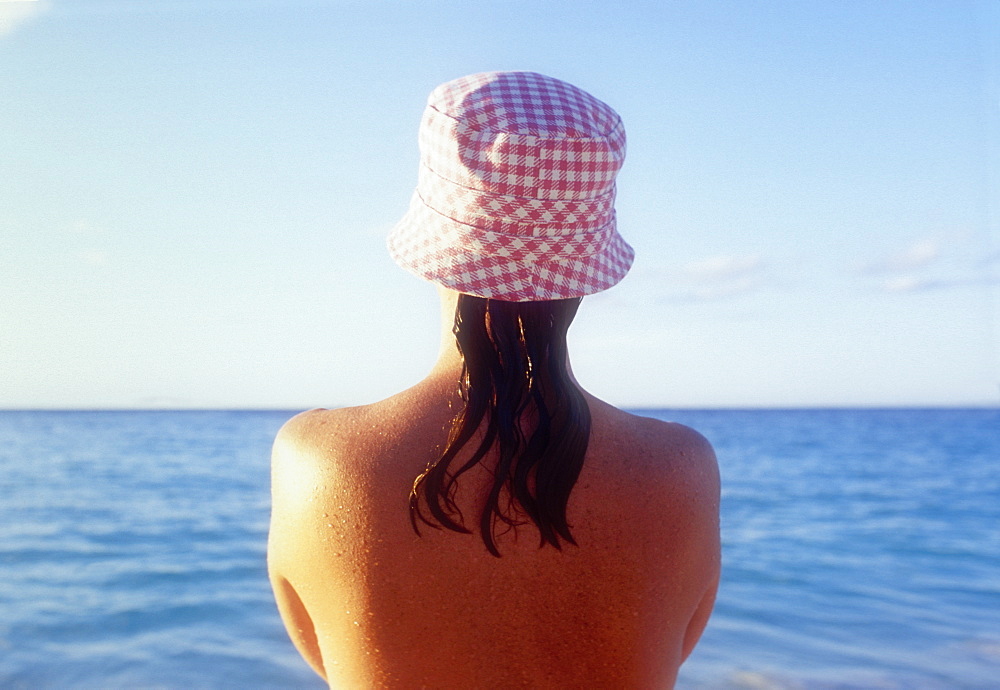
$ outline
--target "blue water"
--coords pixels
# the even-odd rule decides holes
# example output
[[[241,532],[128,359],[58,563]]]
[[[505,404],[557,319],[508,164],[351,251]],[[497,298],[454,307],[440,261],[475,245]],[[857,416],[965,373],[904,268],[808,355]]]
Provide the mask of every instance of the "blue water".
[[[1000,410],[838,410],[834,411],[657,411],[644,414],[685,422],[702,431],[716,446],[722,468],[724,575],[716,610],[699,648],[683,668],[678,688],[1000,688]],[[268,512],[268,456],[271,439],[290,412],[0,412],[0,688],[119,688],[322,687],[289,643],[272,601],[264,563]]]

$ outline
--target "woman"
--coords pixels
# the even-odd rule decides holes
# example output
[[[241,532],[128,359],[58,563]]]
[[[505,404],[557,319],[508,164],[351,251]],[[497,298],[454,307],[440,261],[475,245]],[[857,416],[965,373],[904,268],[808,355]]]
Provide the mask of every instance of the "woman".
[[[442,324],[440,357],[429,375],[414,387],[371,406],[306,412],[285,424],[274,444],[269,570],[281,614],[300,653],[333,688],[669,687],[708,621],[719,576],[718,473],[713,451],[702,437],[686,427],[627,414],[584,392],[571,375],[565,335],[582,297],[609,288],[626,274],[634,254],[615,229],[614,178],[624,159],[625,136],[619,117],[610,107],[569,84],[530,72],[476,74],[444,84],[431,94],[420,129],[421,170],[411,208],[389,237],[389,250],[400,265],[440,286]]]

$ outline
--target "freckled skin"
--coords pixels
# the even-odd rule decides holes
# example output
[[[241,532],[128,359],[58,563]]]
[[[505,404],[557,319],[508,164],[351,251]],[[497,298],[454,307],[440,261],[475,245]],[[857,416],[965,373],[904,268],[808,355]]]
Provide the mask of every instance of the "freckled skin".
[[[703,437],[685,427],[627,414],[588,395],[593,428],[584,468],[569,500],[569,522],[578,546],[539,548],[538,533],[530,523],[498,538],[502,559],[489,555],[479,536],[421,526],[422,537],[412,532],[407,499],[414,479],[446,441],[460,362],[448,346],[429,377],[413,388],[371,406],[306,412],[287,423],[276,438],[273,460],[273,502],[268,563],[278,605],[293,642],[311,666],[335,688],[669,688],[705,626],[713,604],[719,576],[718,471],[713,452]],[[457,499],[469,525],[476,526],[487,470],[477,469],[462,476]]]

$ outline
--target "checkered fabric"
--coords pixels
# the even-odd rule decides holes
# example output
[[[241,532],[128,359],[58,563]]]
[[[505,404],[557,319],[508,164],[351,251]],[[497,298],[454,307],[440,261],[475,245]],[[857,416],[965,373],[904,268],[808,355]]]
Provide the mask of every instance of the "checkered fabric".
[[[610,107],[570,84],[532,72],[497,72],[472,75],[443,84],[431,93],[420,127],[421,164],[417,187],[406,215],[391,232],[387,245],[396,262],[421,277],[463,293],[509,301],[531,301],[579,297],[604,290],[619,282],[631,266],[634,251],[617,233],[614,207],[615,177],[625,158],[625,133],[620,118]]]

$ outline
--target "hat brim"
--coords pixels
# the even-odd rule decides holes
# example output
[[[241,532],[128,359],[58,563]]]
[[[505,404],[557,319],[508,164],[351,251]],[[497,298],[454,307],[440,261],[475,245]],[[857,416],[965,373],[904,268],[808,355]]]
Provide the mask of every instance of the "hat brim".
[[[513,302],[552,300],[582,297],[606,290],[620,282],[634,261],[634,251],[616,230],[614,217],[601,231],[607,238],[602,247],[589,255],[566,258],[522,257],[512,258],[500,252],[487,253],[460,240],[472,228],[440,214],[425,205],[418,194],[414,194],[409,210],[390,233],[387,242],[389,253],[400,266],[422,278],[465,294]]]

